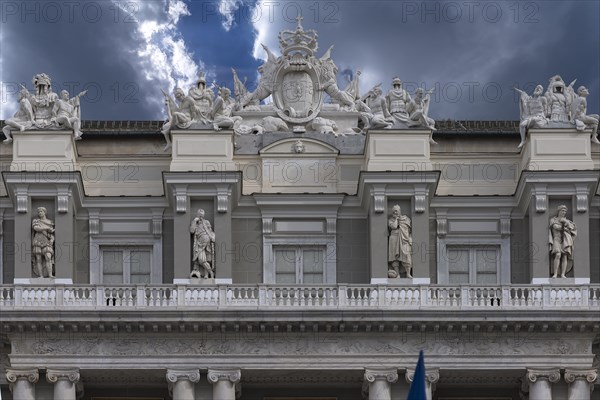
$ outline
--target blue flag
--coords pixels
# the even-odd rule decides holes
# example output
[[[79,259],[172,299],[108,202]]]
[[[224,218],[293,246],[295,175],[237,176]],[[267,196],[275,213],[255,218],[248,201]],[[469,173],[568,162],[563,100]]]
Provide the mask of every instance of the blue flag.
[[[407,400],[427,400],[426,387],[425,367],[424,362],[424,357],[422,349],[419,354],[419,358],[416,367],[412,383],[411,384]]]

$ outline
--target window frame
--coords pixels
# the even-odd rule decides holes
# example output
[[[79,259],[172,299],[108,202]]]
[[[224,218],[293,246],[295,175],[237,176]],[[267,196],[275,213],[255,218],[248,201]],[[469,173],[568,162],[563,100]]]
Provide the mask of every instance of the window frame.
[[[274,257],[277,250],[287,251],[292,250],[295,252],[294,260],[295,258],[295,270],[296,280],[295,284],[299,284],[304,285],[304,251],[309,250],[318,250],[322,252],[323,266],[322,276],[323,274],[322,282],[325,283],[327,274],[326,265],[327,246],[321,245],[296,245],[296,246],[284,244],[280,245],[276,244],[272,247]],[[276,258],[273,263],[275,283],[279,285],[284,283],[277,283],[277,271]],[[313,283],[309,284],[313,286]]]
[[[495,285],[510,284],[511,277],[510,272],[510,242],[509,238],[494,237],[496,238],[438,238],[437,264],[438,282],[440,284],[450,285],[449,276],[448,247],[458,246],[473,249],[477,247],[498,247],[498,257],[496,280],[496,284],[488,284]],[[472,277],[476,276],[475,267],[471,269],[471,256],[474,252],[469,251],[469,282],[473,282]],[[487,284],[467,283],[471,285],[485,286]]]
[[[152,246],[148,246],[140,245],[142,246],[104,245],[100,247],[100,262],[101,270],[99,283],[104,284],[104,251],[109,250],[122,252],[122,272],[123,284],[131,285],[131,251],[140,250],[146,250],[150,255],[150,267],[149,271],[150,283],[152,282],[153,261],[152,259],[153,251]],[[134,283],[138,285],[143,283]]]

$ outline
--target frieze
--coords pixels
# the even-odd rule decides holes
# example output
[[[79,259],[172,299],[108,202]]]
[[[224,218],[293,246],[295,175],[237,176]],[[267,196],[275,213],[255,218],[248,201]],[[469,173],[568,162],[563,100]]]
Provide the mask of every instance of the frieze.
[[[350,355],[409,355],[414,353],[414,348],[419,348],[431,355],[499,355],[504,356],[541,354],[545,355],[592,354],[591,339],[586,336],[565,338],[559,335],[518,335],[513,333],[497,334],[460,334],[452,335],[446,332],[430,333],[415,333],[413,337],[403,332],[393,332],[367,336],[363,334],[347,334],[316,332],[242,333],[236,334],[213,334],[199,333],[193,336],[183,334],[171,336],[167,338],[139,334],[117,335],[98,334],[93,337],[83,336],[79,339],[77,335],[63,338],[28,337],[12,338],[13,354],[22,355],[78,355],[151,356],[159,356],[176,354],[199,355],[230,355],[234,354],[255,355]]]

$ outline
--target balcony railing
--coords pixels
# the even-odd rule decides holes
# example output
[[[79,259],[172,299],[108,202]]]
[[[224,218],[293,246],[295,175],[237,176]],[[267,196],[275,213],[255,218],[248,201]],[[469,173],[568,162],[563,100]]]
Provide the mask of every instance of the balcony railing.
[[[0,308],[6,311],[24,309],[53,309],[67,310],[88,309],[101,310],[154,308],[167,309],[190,308],[217,309],[290,309],[333,309],[442,310],[507,310],[572,309],[600,311],[600,285],[582,285],[564,286],[550,285],[461,286],[422,285],[408,286],[374,285],[315,285],[311,286],[297,285],[256,285],[55,285],[49,286],[27,285],[0,285]]]

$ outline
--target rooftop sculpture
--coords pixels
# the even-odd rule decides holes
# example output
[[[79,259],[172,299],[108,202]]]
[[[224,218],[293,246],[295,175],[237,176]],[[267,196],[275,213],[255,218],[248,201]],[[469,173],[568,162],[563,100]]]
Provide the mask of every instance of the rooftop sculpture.
[[[527,133],[530,128],[570,128],[574,127],[579,131],[583,131],[587,128],[592,130],[591,137],[592,142],[599,144],[598,135],[598,128],[599,116],[595,114],[587,115],[587,102],[586,97],[590,94],[584,86],[578,87],[577,94],[573,88],[576,79],[567,86],[559,74],[550,78],[546,92],[542,95],[543,89],[542,85],[537,85],[532,96],[528,95],[525,91],[515,88],[520,95],[520,127],[521,141],[518,148],[523,147],[526,142]]]
[[[231,98],[231,90],[224,87],[217,88],[219,93],[215,100],[213,90],[206,88],[206,81],[202,72],[196,87],[192,87],[186,95],[180,87],[174,90],[175,99],[165,93],[168,118],[162,129],[167,144],[165,150],[171,146],[170,129],[232,129],[238,135],[266,133],[285,130],[300,133],[308,130],[337,136],[351,134],[364,133],[369,129],[396,129],[419,128],[434,130],[434,121],[428,115],[430,93],[418,88],[414,98],[402,88],[402,83],[398,77],[393,80],[393,89],[384,98],[380,83],[361,97],[359,91],[359,70],[346,88],[340,89],[337,83],[338,68],[332,58],[333,46],[329,47],[322,56],[317,56],[318,44],[316,30],[305,30],[302,24],[302,17],[297,17],[297,27],[293,30],[283,30],[278,37],[281,56],[277,55],[266,46],[262,44],[267,56],[266,60],[258,69],[260,76],[256,89],[252,92],[246,88],[246,81],[239,78],[236,70],[232,68],[235,100]],[[273,100],[271,104],[260,104],[270,96]],[[351,120],[352,124],[340,124],[340,119]],[[323,116],[322,111],[327,111],[327,117]]]
[[[45,73],[34,75],[32,82],[35,88],[34,93],[30,93],[26,87],[22,86],[19,96],[19,108],[12,118],[7,119],[2,130],[6,138],[3,142],[7,144],[12,142],[12,131],[41,130],[73,130],[75,140],[79,140],[82,135],[80,128],[81,116],[80,98],[85,95],[87,91],[83,91],[74,97],[69,98],[69,93],[65,90],[61,91],[60,97],[52,91],[51,78]]]

